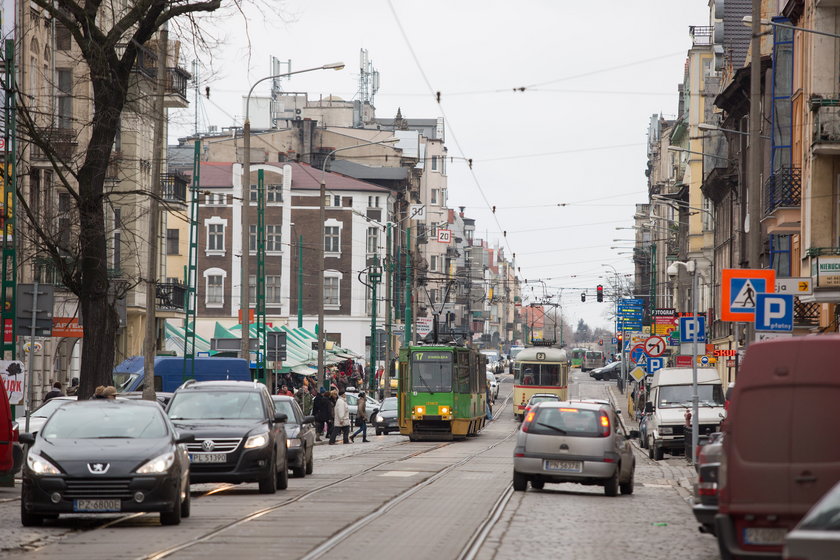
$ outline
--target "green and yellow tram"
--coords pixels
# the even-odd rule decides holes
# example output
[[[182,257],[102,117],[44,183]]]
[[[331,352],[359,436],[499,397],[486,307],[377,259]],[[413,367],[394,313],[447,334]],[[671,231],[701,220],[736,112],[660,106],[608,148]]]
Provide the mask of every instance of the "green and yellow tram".
[[[432,345],[426,346],[410,346],[400,350],[398,402],[398,415],[401,434],[406,435],[413,441],[420,439],[459,439],[477,434],[484,427],[486,411],[486,359],[477,350],[458,346]]]
[[[570,351],[571,357],[571,368],[580,368],[581,366],[587,350],[584,348],[574,348]]]
[[[539,393],[548,393],[556,395],[562,400],[568,400],[568,378],[570,367],[570,361],[565,350],[544,346],[533,346],[521,351],[517,357],[517,368],[515,374],[513,395],[514,415],[521,419],[524,410],[532,395]]]

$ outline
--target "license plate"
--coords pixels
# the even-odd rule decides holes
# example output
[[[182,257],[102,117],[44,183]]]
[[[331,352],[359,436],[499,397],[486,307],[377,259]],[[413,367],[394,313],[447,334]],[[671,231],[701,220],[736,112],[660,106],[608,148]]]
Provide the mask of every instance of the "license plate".
[[[571,472],[582,472],[582,463],[578,461],[548,460],[544,460],[544,470]]]
[[[189,457],[191,463],[222,463],[226,462],[226,454],[220,453],[205,453],[200,454],[190,454]]]
[[[74,512],[117,512],[121,511],[121,500],[117,499],[76,499],[74,502]]]
[[[779,545],[783,544],[787,530],[783,528],[744,528],[744,540],[745,544],[758,545]]]

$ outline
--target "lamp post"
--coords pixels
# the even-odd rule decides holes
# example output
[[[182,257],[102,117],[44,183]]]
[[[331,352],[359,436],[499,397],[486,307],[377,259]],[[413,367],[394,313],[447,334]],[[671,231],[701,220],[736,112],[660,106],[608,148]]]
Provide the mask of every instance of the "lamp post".
[[[697,369],[697,343],[698,333],[695,333],[692,342],[692,410],[691,423],[692,435],[691,450],[692,464],[696,464],[696,457],[699,434],[699,420],[698,416],[699,412],[698,380]],[[668,269],[669,275],[676,277],[678,272],[678,267],[683,266],[688,273],[692,276],[691,297],[692,303],[692,316],[696,322],[698,315],[698,306],[697,301],[698,291],[697,278],[697,262],[693,260],[688,262],[676,261],[671,264]]]
[[[381,141],[373,141],[335,149],[330,152],[325,156],[322,166],[322,172],[320,184],[319,219],[320,226],[319,259],[318,300],[319,304],[318,315],[318,324],[317,381],[319,386],[323,387],[325,374],[324,370],[325,348],[324,317],[325,306],[324,299],[324,284],[325,264],[324,260],[325,246],[325,224],[326,166],[336,152],[375,145],[385,145],[390,143],[399,142],[399,138],[394,137]]]
[[[340,70],[344,68],[344,63],[336,62],[317,67],[263,77],[255,82],[251,86],[246,98],[245,117],[243,128],[243,150],[242,198],[240,212],[240,216],[242,228],[241,247],[240,320],[242,325],[240,354],[244,358],[250,361],[249,328],[250,317],[249,292],[249,284],[250,270],[249,266],[250,236],[249,210],[250,204],[250,141],[251,131],[249,113],[251,96],[255,88],[259,83],[269,80],[319,70]]]

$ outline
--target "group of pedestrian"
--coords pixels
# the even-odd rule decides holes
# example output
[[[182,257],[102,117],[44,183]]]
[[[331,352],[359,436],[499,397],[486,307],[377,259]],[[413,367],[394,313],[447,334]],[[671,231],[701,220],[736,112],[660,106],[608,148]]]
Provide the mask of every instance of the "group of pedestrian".
[[[364,393],[360,393],[357,407],[356,422],[359,429],[350,436],[351,424],[349,406],[346,400],[346,393],[342,390],[334,389],[328,392],[325,388],[321,388],[312,401],[312,414],[315,418],[316,424],[316,441],[322,441],[322,437],[329,437],[329,445],[335,445],[339,432],[342,436],[342,442],[346,444],[354,442],[355,438],[361,433],[363,442],[367,442],[366,404],[366,397]]]

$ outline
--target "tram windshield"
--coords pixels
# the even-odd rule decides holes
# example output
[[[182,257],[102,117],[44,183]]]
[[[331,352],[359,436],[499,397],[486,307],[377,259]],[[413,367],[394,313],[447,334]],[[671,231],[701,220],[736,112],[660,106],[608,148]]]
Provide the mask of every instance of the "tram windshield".
[[[439,351],[420,351],[412,353],[411,361],[412,391],[427,393],[448,392],[452,390],[453,355],[451,352]]]
[[[559,386],[561,379],[561,371],[560,364],[522,364],[522,368],[520,374],[517,384],[524,386]]]

